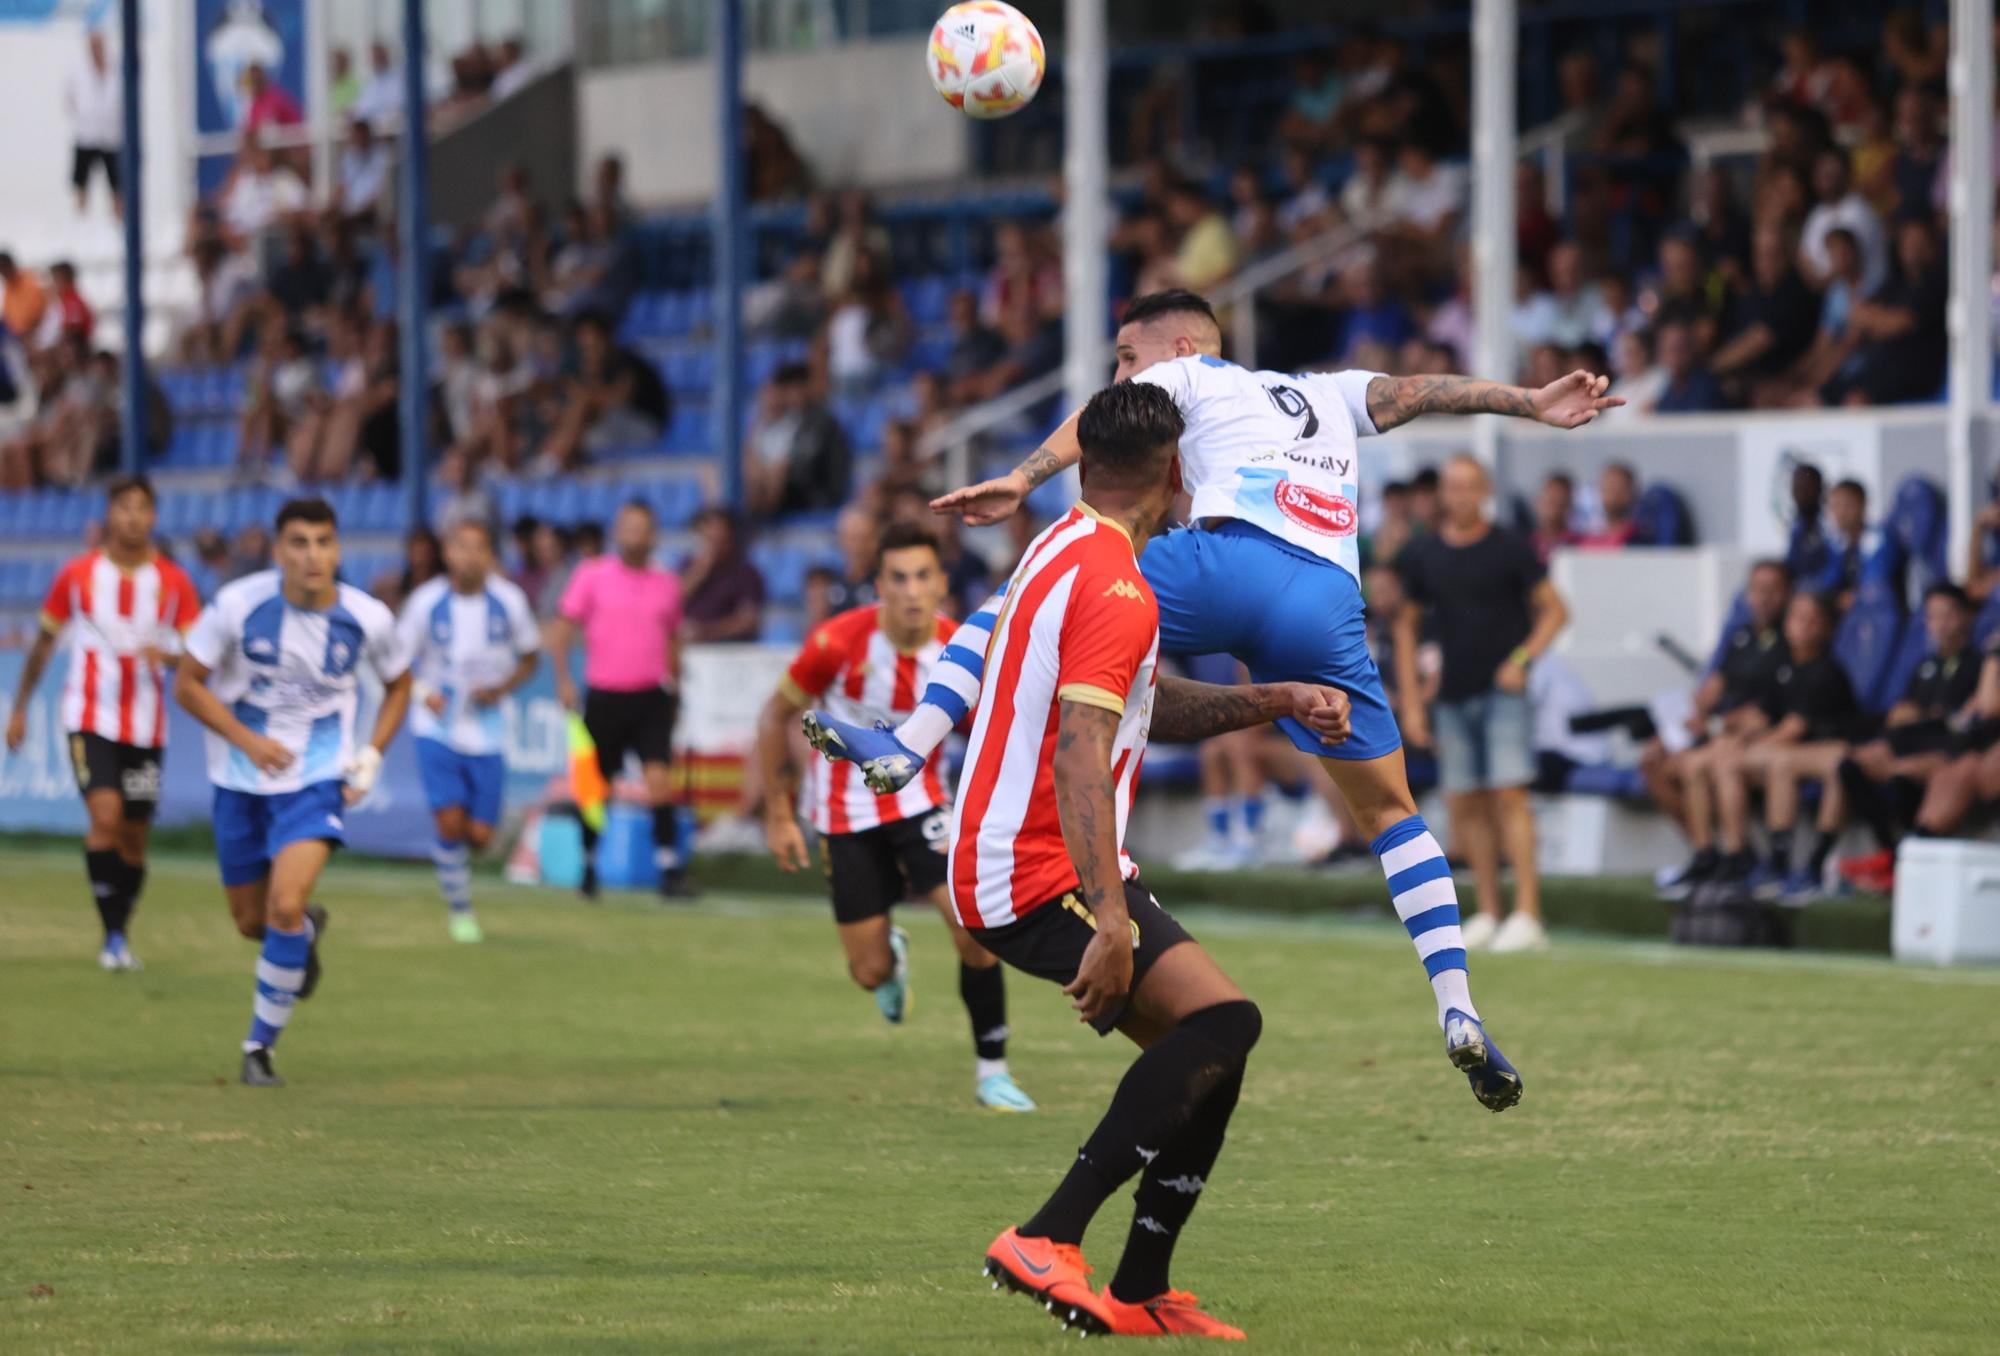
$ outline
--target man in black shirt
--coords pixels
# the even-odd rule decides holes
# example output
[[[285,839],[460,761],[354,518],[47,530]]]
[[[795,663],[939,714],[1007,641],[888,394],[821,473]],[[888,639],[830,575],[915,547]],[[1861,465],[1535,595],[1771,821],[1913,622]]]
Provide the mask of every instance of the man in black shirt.
[[[1769,558],[1753,564],[1744,592],[1748,618],[1724,631],[1710,659],[1708,670],[1696,692],[1685,730],[1698,742],[1674,754],[1659,739],[1649,742],[1639,765],[1655,802],[1681,825],[1695,851],[1688,864],[1660,883],[1660,898],[1680,901],[1713,876],[1721,858],[1713,845],[1713,819],[1689,815],[1687,791],[1692,783],[1709,779],[1713,762],[1727,751],[1737,749],[1762,726],[1761,703],[1788,656],[1781,625],[1792,593],[1792,575],[1783,562]]]
[[[1880,846],[1878,852],[1840,862],[1841,874],[1858,887],[1885,892],[1893,885],[1895,849],[1927,783],[1968,745],[1965,732],[1975,716],[1974,700],[1982,666],[1970,643],[1976,607],[1962,588],[1942,582],[1926,591],[1923,618],[1932,649],[1912,675],[1899,701],[1886,713],[1884,735],[1848,750],[1829,773],[1823,760],[1798,768],[1798,776],[1821,779],[1827,787],[1819,818],[1822,839],[1838,832],[1849,810],[1865,820]]]
[[[1442,671],[1434,709],[1441,784],[1447,797],[1454,839],[1474,868],[1479,914],[1465,926],[1466,945],[1509,951],[1546,947],[1540,912],[1534,826],[1527,788],[1534,779],[1533,716],[1526,694],[1528,666],[1551,644],[1569,617],[1531,542],[1485,516],[1492,485],[1481,462],[1463,455],[1447,464],[1440,483],[1443,518],[1436,533],[1412,541],[1397,558],[1407,598],[1397,618],[1395,644],[1405,743],[1429,746],[1433,714],[1425,711],[1416,654],[1428,612],[1442,653]],[[1500,856],[1501,846],[1516,875],[1515,914],[1501,924]]]
[[[1755,403],[1756,386],[1782,374],[1809,348],[1817,328],[1820,309],[1818,298],[1795,267],[1796,245],[1787,231],[1777,224],[1758,226],[1752,249],[1752,287],[1740,298],[1731,319],[1732,333],[1711,358],[1710,369],[1732,389],[1741,403]]]
[[[1752,784],[1770,785],[1772,769],[1783,759],[1809,749],[1824,756],[1824,745],[1843,751],[1860,710],[1850,680],[1830,649],[1839,614],[1826,595],[1801,592],[1793,597],[1785,614],[1785,636],[1790,658],[1779,667],[1752,724],[1755,731],[1742,744],[1721,749],[1709,766],[1709,777],[1689,783],[1689,810],[1692,820],[1713,816],[1722,857],[1714,879],[1719,885],[1769,894],[1781,889],[1790,869],[1791,820],[1796,816],[1796,779],[1791,780],[1792,804],[1771,810],[1771,822],[1785,825],[1772,831],[1770,859],[1760,864],[1746,846]]]

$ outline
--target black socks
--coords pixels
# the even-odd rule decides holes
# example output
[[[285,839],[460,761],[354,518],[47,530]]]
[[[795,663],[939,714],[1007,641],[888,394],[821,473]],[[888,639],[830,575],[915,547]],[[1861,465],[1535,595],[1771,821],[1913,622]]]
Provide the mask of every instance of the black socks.
[[[1006,1019],[1005,985],[1001,965],[994,964],[980,970],[961,962],[959,972],[959,991],[970,1020],[976,1057],[983,1060],[1005,1059],[1008,1034]]]
[[[145,867],[128,864],[115,849],[85,850],[84,855],[94,901],[106,936],[126,932],[145,876]]]

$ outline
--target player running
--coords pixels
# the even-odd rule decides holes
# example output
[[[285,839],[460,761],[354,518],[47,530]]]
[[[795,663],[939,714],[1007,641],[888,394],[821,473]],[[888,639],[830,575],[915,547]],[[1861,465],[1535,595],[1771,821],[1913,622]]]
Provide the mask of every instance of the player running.
[[[505,777],[503,700],[533,676],[540,662],[540,632],[524,591],[496,572],[491,528],[482,520],[467,518],[449,529],[443,551],[446,573],[419,586],[408,599],[398,623],[401,645],[414,671],[412,722],[419,771],[436,826],[432,857],[441,894],[448,905],[450,936],[460,943],[479,943],[484,937],[471,903],[471,856],[489,843],[500,818]]]
[[[1458,376],[1393,377],[1364,371],[1299,375],[1247,370],[1221,359],[1221,331],[1205,299],[1178,289],[1133,300],[1117,336],[1117,381],[1133,380],[1165,390],[1188,424],[1182,446],[1195,526],[1153,539],[1141,565],[1161,607],[1161,648],[1174,655],[1226,651],[1245,663],[1258,681],[1282,678],[1327,683],[1347,693],[1353,702],[1353,736],[1337,750],[1326,750],[1294,721],[1279,722],[1298,747],[1319,756],[1382,864],[1394,903],[1430,978],[1448,1058],[1467,1075],[1477,1100],[1496,1112],[1519,1101],[1521,1080],[1483,1031],[1470,996],[1455,891],[1445,859],[1409,791],[1400,736],[1367,647],[1359,579],[1357,441],[1426,414],[1506,414],[1573,429],[1623,401],[1603,394],[1608,380],[1579,370],[1537,391]],[[1003,605],[995,598],[954,639],[918,709],[893,732],[809,715],[808,735],[827,755],[859,762],[872,786],[894,788],[912,776],[981,689],[983,639]],[[979,525],[1013,515],[1029,492],[1078,460],[1077,416],[1070,417],[1032,457],[1006,476],[948,494],[931,505]]]
[[[103,546],[69,560],[58,573],[41,608],[41,631],[24,662],[5,736],[8,752],[17,754],[26,736],[27,708],[60,635],[67,634],[69,655],[60,713],[74,774],[90,819],[84,842],[85,866],[105,937],[98,962],[107,972],[142,969],[127,937],[146,874],[146,837],[159,800],[167,721],[164,669],[180,654],[182,636],[201,610],[196,591],[185,572],[155,549],[152,536],[156,515],[155,491],[143,476],[116,479],[108,487]]]
[[[309,901],[333,849],[344,841],[344,812],[373,789],[386,747],[403,720],[412,687],[409,665],[388,607],[336,577],[341,557],[335,513],[317,498],[288,501],[276,517],[275,568],[235,581],[220,590],[189,633],[175,688],[176,699],[206,727],[218,858],[228,906],[241,934],[262,942],[250,1030],[242,1046],[241,1081],[252,1086],[283,1086],[270,1056],[297,999],[310,998],[319,980],[318,944],[328,927],[326,911]],[[365,661],[385,686],[371,740],[355,748],[361,664]]]
[[[1166,520],[1181,486],[1176,446],[1184,421],[1167,394],[1147,384],[1122,384],[1093,396],[1074,425],[1081,444],[1083,501],[1033,542],[1013,574],[987,659],[996,678],[979,698],[953,823],[950,856],[951,903],[973,937],[1012,966],[1062,985],[1080,1017],[1102,1035],[1116,1028],[1141,1047],[1101,1120],[1046,1203],[1027,1222],[1001,1232],[987,1251],[984,1269],[994,1282],[1035,1298],[1069,1325],[1129,1336],[1189,1335],[1241,1339],[1244,1332],[1216,1319],[1169,1281],[1173,1249],[1214,1168],[1261,1025],[1260,1011],[1139,882],[1122,843],[1150,727],[1167,740],[1192,741],[1286,716],[1322,747],[1347,735],[1350,700],[1335,689],[1297,683],[1221,688],[1155,675],[1161,639],[1157,604],[1136,559]],[[1091,1290],[1080,1243],[1093,1216],[1119,1186],[1139,1174],[1132,1227],[1117,1270],[1102,1293]]]
[[[1036,1107],[1007,1070],[1005,984],[996,959],[972,940],[951,911],[945,890],[948,796],[935,767],[892,795],[874,795],[851,764],[813,759],[808,772],[812,824],[822,839],[835,919],[852,978],[873,995],[885,1020],[900,1025],[909,1006],[908,941],[902,929],[890,925],[889,910],[904,900],[929,899],[947,920],[960,957],[959,992],[972,1024],[975,1053],[975,1096],[981,1105],[1004,1112],[1029,1112]],[[758,753],[765,791],[765,835],[775,859],[786,872],[804,869],[809,860],[791,792],[790,733],[803,710],[825,699],[850,720],[864,722],[906,714],[913,708],[954,624],[937,611],[949,588],[936,537],[922,528],[894,524],[880,538],[874,580],[880,602],[836,615],[812,632],[764,709],[759,726]]]

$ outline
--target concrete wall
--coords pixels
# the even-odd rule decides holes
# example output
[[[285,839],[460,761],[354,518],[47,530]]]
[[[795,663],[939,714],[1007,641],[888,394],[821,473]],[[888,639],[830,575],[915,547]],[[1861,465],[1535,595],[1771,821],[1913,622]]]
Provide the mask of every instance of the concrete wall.
[[[494,201],[498,167],[508,160],[522,165],[537,193],[553,207],[569,192],[577,158],[577,101],[575,68],[567,64],[536,78],[513,97],[483,111],[468,122],[433,140],[430,157],[430,207],[433,223],[459,228],[479,221]]]
[[[943,179],[964,173],[968,166],[968,121],[942,103],[931,88],[923,64],[924,39],[907,37],[846,45],[819,53],[754,55],[745,62],[745,97],[759,105],[784,129],[821,183],[865,185]],[[707,62],[682,62],[585,71],[580,80],[583,175],[607,151],[625,156],[630,196],[641,206],[698,201],[713,196],[718,175],[713,69]]]

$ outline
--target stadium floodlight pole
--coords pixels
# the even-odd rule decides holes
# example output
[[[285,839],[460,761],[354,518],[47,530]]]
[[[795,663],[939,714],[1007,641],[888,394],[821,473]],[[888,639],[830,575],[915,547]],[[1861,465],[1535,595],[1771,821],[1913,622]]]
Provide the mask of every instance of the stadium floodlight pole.
[[[124,245],[124,349],[120,459],[121,470],[128,475],[141,473],[145,464],[147,388],[144,348],[144,211],[139,0],[122,0],[120,17],[123,120],[118,191],[123,209]]]
[[[1948,330],[1950,346],[1948,450],[1949,562],[1955,567],[1966,559],[1972,538],[1977,488],[1976,439],[1990,404],[1993,352],[1989,322],[1993,250],[1992,112],[1994,99],[1994,13],[1992,0],[1953,0],[1950,9],[1950,175],[1947,194],[1950,208]]]
[[[1472,371],[1480,376],[1505,383],[1514,380],[1515,366],[1511,320],[1515,294],[1516,254],[1514,174],[1518,143],[1516,97],[1517,8],[1514,0],[1474,0],[1472,19],[1473,150],[1472,217],[1475,335]],[[1476,419],[1475,453],[1495,475],[1496,484],[1505,484],[1498,465],[1501,446],[1500,417],[1488,415]]]
[[[717,95],[718,179],[712,217],[712,271],[716,372],[711,408],[712,440],[722,460],[723,501],[733,509],[742,509],[744,498],[741,448],[744,365],[741,317],[742,293],[750,247],[745,188],[744,119],[741,86],[743,23],[740,0],[715,0],[716,21],[714,43]]]
[[[1065,33],[1064,74],[1065,115],[1063,257],[1065,308],[1065,392],[1067,409],[1078,409],[1110,379],[1103,353],[1108,331],[1107,263],[1106,259],[1108,162],[1106,5],[1103,0],[1069,0]]]
[[[403,0],[403,116],[397,234],[400,248],[398,312],[400,351],[399,406],[405,527],[412,532],[427,524],[428,428],[428,372],[426,323],[430,285],[427,113],[424,76],[425,62],[424,0]]]

